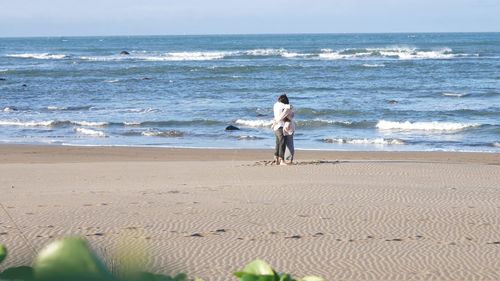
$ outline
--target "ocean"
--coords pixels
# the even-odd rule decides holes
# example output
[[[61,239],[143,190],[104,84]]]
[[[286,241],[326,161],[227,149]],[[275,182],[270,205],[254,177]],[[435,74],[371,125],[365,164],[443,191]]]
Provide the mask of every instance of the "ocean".
[[[323,34],[93,37],[0,38],[0,143],[26,144],[235,148],[273,148],[274,136],[270,128],[273,105],[279,95],[286,92],[296,112],[295,146],[299,149],[392,151],[465,151],[500,152],[500,33],[413,33],[409,34]],[[225,131],[228,125],[236,126],[241,130]]]

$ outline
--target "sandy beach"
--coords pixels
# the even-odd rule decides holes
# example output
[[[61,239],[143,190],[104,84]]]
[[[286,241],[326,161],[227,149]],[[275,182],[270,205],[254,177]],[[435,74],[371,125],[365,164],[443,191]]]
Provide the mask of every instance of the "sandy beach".
[[[200,277],[210,281],[235,279],[230,274],[257,257],[266,260],[279,271],[289,272],[298,277],[305,275],[319,275],[328,280],[500,280],[500,154],[491,153],[411,152],[351,152],[297,151],[297,166],[270,166],[272,152],[267,150],[227,150],[1,145],[0,150],[0,242],[6,244],[11,254],[0,268],[29,263],[41,247],[59,237],[70,235],[84,236],[109,262],[122,244],[147,258],[147,269],[165,273],[187,272],[190,277]]]

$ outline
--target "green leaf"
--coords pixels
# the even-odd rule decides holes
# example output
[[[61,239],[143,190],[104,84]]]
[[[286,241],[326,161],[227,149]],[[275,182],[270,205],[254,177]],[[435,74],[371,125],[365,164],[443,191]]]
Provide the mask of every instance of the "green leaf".
[[[322,278],[317,276],[308,276],[301,278],[300,281],[326,281]]]
[[[83,239],[77,238],[66,238],[51,243],[44,248],[35,259],[34,264],[34,276],[37,281],[51,281],[55,280],[62,281],[77,281],[81,280],[90,281],[103,281],[114,280],[111,274],[99,258],[94,253]]]
[[[238,272],[234,274],[237,277],[242,281],[278,281],[277,276],[271,275],[259,275],[248,273],[242,272]]]
[[[275,273],[271,266],[264,261],[259,259],[256,259],[245,266],[242,272],[257,275],[268,275],[273,276],[276,274]]]
[[[14,267],[6,269],[4,272],[0,273],[0,280],[15,280],[30,281],[34,280],[33,274],[33,270],[31,267],[27,266],[21,266],[19,267]]]
[[[7,254],[7,248],[4,246],[6,245],[0,244],[0,263],[2,263],[2,261],[6,258]]]
[[[279,281],[296,281],[290,276],[292,275],[286,274],[280,274],[279,277]]]

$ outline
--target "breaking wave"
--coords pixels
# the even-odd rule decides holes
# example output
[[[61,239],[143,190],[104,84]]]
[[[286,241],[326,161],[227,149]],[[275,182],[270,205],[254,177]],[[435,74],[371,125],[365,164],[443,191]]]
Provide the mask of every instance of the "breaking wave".
[[[373,48],[351,49],[345,49],[336,51],[329,49],[322,49],[319,58],[328,60],[351,59],[377,58],[407,60],[422,59],[449,59],[459,57],[468,57],[477,56],[477,54],[467,54],[455,53],[451,48],[445,48],[434,50],[421,50],[416,48],[404,47],[388,47],[384,48]],[[379,66],[371,66],[374,67],[381,67]],[[369,67],[369,66],[363,65]]]
[[[155,130],[150,130],[142,132],[141,131],[141,135],[145,136],[154,137],[180,137],[184,136],[184,133],[180,131],[174,130],[163,131]]]
[[[90,136],[99,137],[106,137],[106,135],[103,131],[95,130],[84,128],[75,128],[75,131],[79,134]]]
[[[466,93],[455,93],[449,92],[445,92],[441,94],[443,95],[441,96],[454,97],[464,97],[470,95]]]
[[[22,54],[9,54],[5,56],[10,57],[17,58],[32,59],[64,59],[69,57],[68,55],[62,54],[39,53],[24,53]]]
[[[376,128],[383,130],[400,130],[409,131],[413,130],[426,131],[458,131],[474,127],[479,127],[481,124],[471,123],[463,123],[441,122],[435,122],[437,121],[429,122],[412,122],[414,123],[408,121],[404,122],[397,122],[381,120],[376,124]]]
[[[239,119],[235,121],[236,124],[249,127],[270,127],[272,124],[272,120],[247,120]]]
[[[352,139],[332,138],[327,138],[322,140],[322,141],[326,143],[347,144],[368,145],[366,144],[379,145],[403,145],[406,143],[402,140],[396,139],[386,139],[382,138],[370,139],[363,138],[365,139]]]

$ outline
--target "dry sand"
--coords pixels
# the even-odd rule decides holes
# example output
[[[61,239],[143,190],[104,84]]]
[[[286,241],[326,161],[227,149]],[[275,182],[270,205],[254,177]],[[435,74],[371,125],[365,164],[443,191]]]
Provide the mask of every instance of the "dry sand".
[[[267,166],[271,152],[263,150],[210,150],[28,146],[3,145],[0,149],[0,241],[7,245],[11,254],[0,268],[28,263],[42,246],[59,237],[70,235],[82,235],[109,260],[113,260],[113,253],[123,244],[139,253],[146,251],[149,269],[164,273],[186,272],[209,280],[233,280],[232,273],[254,258],[263,258],[280,271],[292,272],[297,277],[310,274],[322,276],[327,280],[500,280],[500,155],[479,153],[416,153],[344,152],[296,152],[300,166]]]

